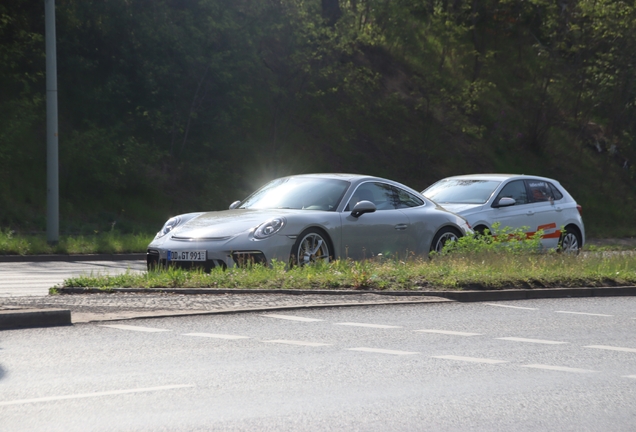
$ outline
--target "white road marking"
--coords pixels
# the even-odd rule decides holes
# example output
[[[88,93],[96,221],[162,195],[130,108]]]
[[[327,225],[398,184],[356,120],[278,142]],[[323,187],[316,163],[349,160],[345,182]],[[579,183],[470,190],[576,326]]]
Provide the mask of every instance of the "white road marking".
[[[426,329],[422,329],[420,330],[414,330],[417,332],[433,333],[440,334],[452,335],[463,336],[477,336],[482,334],[464,332],[454,331],[442,330]]]
[[[262,314],[262,316],[273,318],[288,320],[307,322],[311,322],[322,321],[324,320],[318,319],[310,318],[295,316],[286,315],[272,314]]]
[[[600,314],[590,313],[577,312],[569,311],[554,311],[557,313],[573,314],[582,315],[594,316],[607,317],[612,317],[613,315]]]
[[[503,337],[501,338],[497,338],[495,339],[504,340],[522,342],[532,343],[545,344],[566,344],[567,342],[556,341],[546,340],[532,339],[513,337]]]
[[[394,328],[401,328],[401,326],[397,326],[385,325],[376,324],[358,323],[345,322],[343,323],[335,323],[334,325],[355,326],[361,327],[376,328],[381,328],[385,329]]]
[[[276,343],[293,345],[308,346],[314,347],[323,346],[330,346],[331,344],[324,343],[310,342],[299,341],[285,340],[267,340],[262,342],[271,343]]]
[[[361,347],[357,348],[350,348],[347,350],[355,351],[386,354],[399,355],[411,355],[420,354],[417,352],[412,352],[392,350],[382,349],[370,348]]]
[[[567,372],[578,373],[592,373],[597,371],[583,369],[564,367],[560,366],[556,366],[537,364],[532,364],[530,365],[522,365],[521,367],[541,369]]]
[[[629,375],[624,377],[629,378],[636,379],[636,375]]]
[[[593,345],[589,346],[583,346],[586,348],[591,348],[609,350],[627,352],[632,352],[636,353],[636,348],[615,347],[611,346],[597,345]]]
[[[524,307],[514,306],[497,304],[485,303],[487,305],[499,307],[510,308],[518,309],[531,310],[538,310],[538,308],[534,308]]]
[[[10,401],[0,401],[0,406],[14,405],[32,403],[53,401],[75,399],[88,398],[106,396],[147,392],[196,387],[192,384],[186,384],[184,385],[170,385],[154,387],[131,389],[107,391],[100,392],[69,395],[55,396],[27,399],[23,399]]]
[[[139,326],[123,325],[100,325],[98,326],[105,327],[113,328],[117,329],[134,331],[149,332],[166,332],[171,330],[164,329],[152,328]]]
[[[241,339],[245,339],[249,338],[248,336],[244,336],[230,335],[222,334],[200,333],[189,333],[183,335],[188,336],[205,337],[212,338],[225,339],[230,340]]]
[[[467,362],[480,363],[494,364],[507,363],[507,361],[493,359],[479,358],[466,357],[451,355],[444,355],[440,356],[431,356],[434,358],[452,360],[463,361]]]

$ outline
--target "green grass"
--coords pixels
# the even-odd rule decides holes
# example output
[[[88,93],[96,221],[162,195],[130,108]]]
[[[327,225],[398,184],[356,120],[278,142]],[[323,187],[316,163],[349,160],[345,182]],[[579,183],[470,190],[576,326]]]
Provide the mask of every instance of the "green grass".
[[[62,286],[69,287],[96,287],[106,289],[118,287],[159,288],[215,288],[274,289],[357,289],[390,291],[401,290],[441,290],[564,287],[587,287],[632,285],[636,284],[636,254],[632,252],[613,253],[609,252],[585,253],[580,255],[495,252],[482,252],[463,255],[453,254],[438,256],[428,259],[413,259],[406,261],[379,258],[365,261],[341,260],[298,268],[287,269],[284,263],[279,262],[269,267],[258,265],[246,268],[217,269],[208,274],[201,271],[187,271],[173,268],[136,274],[131,272],[115,276],[84,276],[67,279]]]
[[[632,238],[622,239],[609,239],[598,244],[587,244],[583,250],[593,252],[616,251],[636,251],[636,239]]]
[[[289,268],[284,262],[274,261],[271,266],[254,265],[240,268],[216,269],[209,273],[201,271],[187,271],[170,267],[142,273],[127,273],[115,276],[83,276],[69,279],[64,282],[65,287],[95,287],[107,290],[113,288],[217,288],[270,289],[324,289],[328,290],[349,289],[394,291],[423,290],[528,288],[551,287],[576,287],[629,285],[636,283],[636,251],[610,252],[604,251],[576,254],[540,251],[540,232],[528,239],[521,230],[500,229],[496,236],[484,235],[465,237],[446,245],[441,253],[425,258],[412,256],[405,259],[378,256],[364,261],[338,260],[328,263],[321,262],[306,266]]]
[[[89,235],[61,236],[59,242],[53,245],[48,243],[45,234],[19,235],[10,230],[0,230],[0,255],[26,255],[49,254],[75,254],[122,253],[145,252],[147,246],[155,235],[143,234],[123,234],[116,231],[102,232]]]

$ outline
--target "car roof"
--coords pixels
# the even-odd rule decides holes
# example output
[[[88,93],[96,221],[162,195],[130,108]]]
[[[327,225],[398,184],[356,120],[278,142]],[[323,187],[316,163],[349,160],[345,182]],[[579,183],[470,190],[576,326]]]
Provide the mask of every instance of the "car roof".
[[[311,174],[305,174],[291,175],[287,177],[296,177],[319,178],[336,179],[352,181],[362,179],[376,178],[379,179],[381,178],[373,176],[359,174],[341,173],[313,173]]]
[[[453,179],[464,179],[483,180],[487,180],[502,181],[512,179],[538,179],[548,181],[555,183],[559,183],[558,181],[550,178],[539,176],[528,175],[522,174],[510,174],[488,173],[481,174],[471,174],[454,176],[445,178],[444,180]]]
[[[414,193],[422,197],[421,192],[418,191],[404,184],[394,180],[368,175],[344,173],[314,173],[312,174],[305,174],[291,175],[283,178],[312,178],[335,179],[347,181],[356,186],[362,183],[370,181],[375,182],[375,181],[388,183],[402,188],[412,193]]]
[[[413,189],[397,181],[380,177],[369,175],[358,174],[342,173],[315,173],[311,174],[305,174],[291,175],[284,178],[312,178],[335,179],[347,181],[351,182],[353,184],[359,183],[367,181],[378,181],[390,183],[395,185],[399,185],[409,189]]]

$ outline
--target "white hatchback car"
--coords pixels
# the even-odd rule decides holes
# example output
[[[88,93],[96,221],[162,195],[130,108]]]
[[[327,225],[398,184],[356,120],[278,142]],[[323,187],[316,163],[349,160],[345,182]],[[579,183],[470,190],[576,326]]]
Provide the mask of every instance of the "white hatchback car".
[[[483,233],[487,229],[493,232],[493,224],[500,223],[499,228],[509,227],[513,229],[525,228],[528,237],[542,229],[542,245],[546,248],[556,248],[568,252],[575,252],[583,247],[585,240],[585,232],[582,217],[582,209],[558,181],[548,178],[525,175],[499,174],[476,174],[444,178],[421,192],[424,196],[436,202],[448,210],[464,217],[475,231]]]

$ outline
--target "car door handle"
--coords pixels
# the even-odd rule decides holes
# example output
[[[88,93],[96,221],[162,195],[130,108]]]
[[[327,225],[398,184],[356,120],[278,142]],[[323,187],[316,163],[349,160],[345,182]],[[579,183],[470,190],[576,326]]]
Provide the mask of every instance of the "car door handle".
[[[535,212],[533,211],[529,211],[526,213],[529,217],[530,216],[534,215]]]
[[[407,224],[398,224],[393,227],[397,230],[406,230],[408,226]]]
[[[554,209],[558,212],[561,212],[562,210],[562,208],[561,207],[557,207]]]

